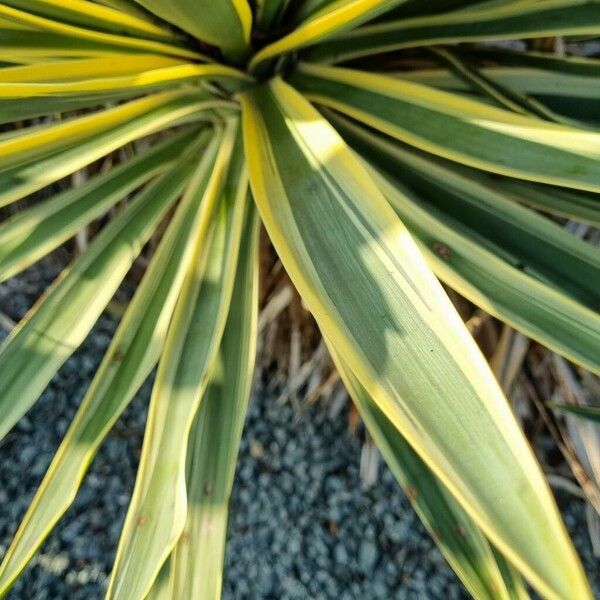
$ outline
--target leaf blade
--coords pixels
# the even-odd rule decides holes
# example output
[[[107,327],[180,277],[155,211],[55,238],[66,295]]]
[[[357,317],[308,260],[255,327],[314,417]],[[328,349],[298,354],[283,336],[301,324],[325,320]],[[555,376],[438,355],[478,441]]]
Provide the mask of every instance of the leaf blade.
[[[212,142],[207,149],[185,193],[180,206],[145,275],[78,410],[0,566],[0,596],[9,589],[49,532],[72,503],[86,471],[102,441],[129,401],[157,363],[185,271],[191,259],[200,212],[198,206],[216,155],[216,144]]]
[[[186,524],[171,557],[171,597],[207,600],[221,597],[229,504],[244,421],[249,400],[256,346],[258,299],[257,222],[254,208],[249,206],[240,251],[240,257],[230,310],[221,345],[220,354],[211,376],[211,382],[199,409],[189,441],[187,473],[188,505]]]
[[[302,64],[290,80],[313,101],[337,110],[401,141],[435,155],[482,170],[526,180],[595,192],[600,192],[600,136],[597,132],[564,126],[517,114],[473,100],[410,82],[348,69]]]
[[[443,554],[474,598],[481,599],[514,598],[507,586],[490,545],[478,529],[387,418],[330,344],[330,351],[343,381],[371,435],[375,441],[389,467],[402,487],[417,513]],[[517,574],[513,585],[519,587],[519,578]]]
[[[88,248],[53,286],[13,331],[0,350],[0,440],[32,405],[58,369],[82,342],[113,295],[157,223],[182,190],[191,170],[190,160],[184,160],[143,191],[122,215],[107,226]],[[96,285],[101,280],[102,286]]]
[[[120,541],[106,599],[141,600],[150,590],[161,568],[181,534],[186,515],[185,464],[188,437],[192,423],[208,381],[221,340],[230,303],[244,217],[247,186],[244,162],[236,142],[237,122],[231,121],[226,127],[215,169],[206,193],[208,201],[203,205],[207,215],[203,238],[195,249],[192,267],[187,273],[168,333],[164,352],[160,362],[151,402],[139,471]],[[233,164],[228,173],[227,164],[233,155]],[[210,234],[211,239],[209,251],[206,237]],[[218,203],[224,193],[226,201]],[[214,223],[213,234],[210,227]]]
[[[434,277],[430,274],[402,225],[361,166],[328,124],[301,96],[280,80],[242,94],[242,118],[253,193],[264,223],[284,266],[326,335],[380,407],[481,528],[542,592],[553,598],[589,597],[589,588],[544,479],[486,363]],[[438,376],[434,382],[429,376],[434,360]],[[557,543],[560,548],[549,553],[547,545]]]

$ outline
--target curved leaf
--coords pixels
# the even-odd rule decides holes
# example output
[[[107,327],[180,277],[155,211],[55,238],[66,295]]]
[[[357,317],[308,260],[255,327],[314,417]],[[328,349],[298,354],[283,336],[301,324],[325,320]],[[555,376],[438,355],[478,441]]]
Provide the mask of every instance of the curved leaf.
[[[63,95],[68,96],[78,96],[88,94],[103,94],[114,92],[121,94],[126,94],[132,92],[140,93],[146,91],[175,86],[182,83],[196,83],[203,80],[233,82],[237,84],[252,82],[250,78],[240,71],[223,65],[211,64],[181,64],[136,73],[129,75],[116,76],[90,77],[63,82],[12,82],[0,81],[0,99]]]
[[[258,51],[253,57],[248,68],[255,71],[266,61],[288,52],[302,48],[315,43],[336,33],[350,29],[375,17],[407,0],[353,0],[349,2],[345,0],[333,0],[309,16],[306,21],[300,24],[289,34]]]
[[[83,227],[106,212],[112,205],[173,164],[177,158],[198,135],[198,130],[192,130],[158,144],[127,162],[112,169],[108,173],[96,176],[82,186],[66,190],[41,203],[20,212],[0,224],[0,282],[25,269],[74,235]]]
[[[62,36],[69,41],[71,45],[77,46],[80,40],[91,43],[91,47],[112,47],[137,52],[154,53],[198,59],[204,59],[205,57],[175,43],[169,43],[109,33],[105,33],[58,22],[51,19],[39,16],[1,4],[0,5],[0,17],[45,33],[52,33]],[[38,35],[37,31],[28,37],[32,38]]]
[[[582,0],[526,0],[509,2],[492,2],[488,5],[436,15],[430,15],[370,25],[355,30],[326,43],[312,50],[309,58],[316,61],[339,62],[359,57],[401,49],[439,44],[511,39],[534,38],[588,34],[593,35],[600,33],[600,4],[594,1]]]
[[[592,309],[600,306],[600,291],[596,283],[600,278],[600,252],[590,244],[573,235],[557,224],[531,210],[516,203],[513,197],[499,189],[494,180],[486,181],[480,179],[470,170],[462,170],[454,164],[436,159],[370,132],[336,115],[331,115],[332,121],[345,137],[350,140],[363,156],[385,170],[404,189],[411,190],[411,195],[420,197],[419,206],[434,213],[445,224],[459,233],[463,233],[515,268],[543,282]]]
[[[188,502],[186,524],[170,558],[171,582],[170,598],[193,598],[197,600],[213,600],[221,597],[229,505],[238,453],[250,394],[256,347],[258,296],[257,224],[254,207],[247,214],[229,315],[223,336],[220,353],[212,372],[210,384],[201,403],[189,440],[186,475]]]
[[[228,53],[240,58],[245,54],[249,46],[252,23],[252,14],[247,0],[173,0],[166,2],[159,0],[137,0],[140,4],[163,19],[174,24],[199,39],[219,47]]]
[[[72,173],[118,148],[139,138],[164,129],[188,122],[214,119],[214,108],[228,109],[232,106],[228,102],[205,100],[203,95],[181,95],[171,92],[160,94],[125,104],[116,108],[42,129],[24,133],[0,142],[0,164],[4,163],[6,167],[0,170],[0,206],[6,205],[46,186]]]
[[[482,600],[518,599],[521,592],[527,598],[524,584],[518,575],[505,582],[492,547],[473,522],[464,512],[378,407],[333,347],[329,345],[331,353],[340,374],[367,428],[389,467],[402,487],[417,513],[443,554],[474,598]]]
[[[152,39],[174,40],[175,36],[166,28],[157,25],[144,16],[128,14],[110,7],[83,0],[5,0],[4,4],[22,10],[51,19],[74,25],[108,32],[116,34],[125,34],[136,37],[146,37]]]

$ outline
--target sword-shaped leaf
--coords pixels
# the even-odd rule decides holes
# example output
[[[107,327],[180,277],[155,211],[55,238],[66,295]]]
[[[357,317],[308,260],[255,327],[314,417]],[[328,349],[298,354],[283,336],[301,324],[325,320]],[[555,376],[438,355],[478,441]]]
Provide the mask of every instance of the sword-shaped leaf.
[[[143,136],[183,123],[214,120],[214,109],[227,109],[231,107],[230,102],[207,100],[202,94],[173,98],[170,92],[165,92],[160,99],[154,96],[122,105],[105,112],[114,114],[108,115],[101,113],[42,129],[24,133],[0,142],[0,156],[6,148],[6,162],[11,165],[0,171],[0,207],[41,189],[80,169],[116,149]]]
[[[323,44],[311,51],[310,58],[317,61],[339,62],[354,58],[402,49],[446,43],[451,43],[577,35],[597,35],[600,31],[600,3],[587,0],[546,0],[528,1],[515,0],[508,2],[491,2],[486,5],[435,15],[430,15],[364,26]]]
[[[337,33],[350,29],[375,17],[406,1],[407,0],[354,0],[350,3],[346,0],[335,0],[330,2],[325,2],[319,9],[312,13],[289,34],[258,51],[253,57],[250,63],[250,68],[254,70],[266,61],[286,53],[308,46]]]
[[[68,43],[75,48],[81,44],[83,47],[88,46],[92,51],[97,50],[101,52],[112,48],[120,48],[122,52],[153,53],[197,59],[204,59],[205,57],[190,50],[176,41],[168,42],[158,41],[97,31],[91,29],[63,23],[11,7],[0,3],[0,19],[4,19],[35,30],[31,35],[27,35],[17,43],[10,43],[11,47],[27,47],[29,41],[34,47],[38,46],[42,39],[36,41],[35,36],[57,36],[46,39],[64,40],[64,44]],[[12,36],[10,40],[16,42],[17,36]],[[0,34],[0,44],[4,35]],[[18,36],[24,32],[16,31]]]
[[[123,164],[112,169],[105,174],[97,175],[81,186],[60,192],[48,200],[20,212],[0,224],[0,282],[25,269],[74,235],[89,223],[103,215],[111,206],[172,165],[199,134],[198,129],[178,135],[156,145]]]
[[[503,560],[501,568],[490,544],[471,520],[379,408],[345,363],[340,355],[329,345],[332,356],[344,383],[368,430],[391,470],[442,553],[474,598],[478,600],[491,600],[528,598],[524,584],[518,574],[505,582],[502,571],[507,567]]]
[[[126,34],[133,37],[139,37],[153,39],[173,40],[175,36],[168,28],[153,23],[147,16],[131,15],[107,6],[83,0],[6,0],[5,4],[24,11],[61,22],[116,34]]]
[[[204,192],[214,165],[219,137],[215,136],[205,152],[186,190],[177,212],[157,250],[139,287],[120,324],[100,367],[69,428],[0,566],[0,595],[8,590],[47,535],[72,503],[83,478],[100,445],[114,423],[156,364],[163,349],[167,330],[185,273],[188,269],[202,229],[199,225],[206,217],[200,208]]]
[[[193,169],[193,149],[183,160],[140,193],[121,215],[106,226],[89,247],[65,272],[19,324],[0,348],[0,440],[35,402],[55,373],[83,341],[110,300],[156,226],[183,189]]]
[[[426,151],[460,163],[499,174],[534,181],[596,192],[600,192],[600,133],[565,126],[518,114],[474,100],[421,85],[381,75],[374,75],[354,70],[303,64],[290,80],[311,100],[335,109],[395,138]]]
[[[246,207],[247,178],[237,121],[230,121],[226,127],[214,171],[206,191],[202,209],[213,219],[206,220],[189,269],[185,277],[169,328],[152,395],[140,465],[132,498],[119,544],[107,595],[107,599],[140,600],[147,595],[162,566],[177,542],[185,525],[187,508],[185,469],[189,433],[218,352],[230,304]]]
[[[221,597],[229,505],[239,447],[249,399],[255,355],[258,299],[257,224],[253,206],[247,214],[230,310],[217,361],[213,369],[210,384],[201,403],[189,440],[186,475],[188,506],[186,524],[170,558],[171,582],[170,598],[193,598],[197,600],[216,600]]]
[[[225,52],[239,58],[245,54],[249,47],[252,22],[252,13],[247,0],[173,0],[166,2],[159,0],[136,0],[143,6],[168,22],[172,23],[201,40],[222,48]]]
[[[252,189],[260,214],[284,266],[328,339],[382,411],[489,538],[541,592],[551,598],[590,598],[588,585],[545,480],[485,360],[407,232],[363,167],[325,119],[303,98],[280,79],[242,94],[242,115]]]

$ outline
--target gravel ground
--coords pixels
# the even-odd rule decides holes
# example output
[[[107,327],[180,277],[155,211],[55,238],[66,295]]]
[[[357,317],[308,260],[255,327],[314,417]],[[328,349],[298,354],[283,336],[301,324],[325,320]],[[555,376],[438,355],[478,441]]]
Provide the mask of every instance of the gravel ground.
[[[359,467],[362,432],[351,436],[344,418],[331,419],[323,403],[297,412],[290,406],[277,406],[273,398],[261,393],[258,385],[247,420],[234,491],[224,598],[228,600],[255,599],[326,599],[391,598],[456,599],[468,597],[419,522],[389,471],[382,467],[378,483],[366,491],[360,490]],[[148,381],[122,417],[95,460],[76,501],[8,597],[12,600],[89,600],[102,598],[135,476],[150,390]],[[110,318],[103,316],[81,349],[70,359],[33,409],[0,444],[0,552],[2,556],[77,407],[109,341],[115,326]],[[0,286],[0,310],[14,319],[19,319],[58,272],[58,265],[49,260]],[[586,531],[583,503],[561,496],[566,522],[596,586],[599,581],[599,563],[593,559]]]

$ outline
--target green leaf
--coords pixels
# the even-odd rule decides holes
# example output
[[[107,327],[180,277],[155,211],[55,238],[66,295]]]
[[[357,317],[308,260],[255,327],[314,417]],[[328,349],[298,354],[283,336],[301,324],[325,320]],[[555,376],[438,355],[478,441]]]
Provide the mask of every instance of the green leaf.
[[[116,108],[41,129],[27,130],[19,135],[0,142],[0,165],[4,162],[5,168],[0,170],[0,207],[41,189],[82,168],[114,150],[141,137],[187,122],[209,121],[216,119],[212,109],[219,108],[229,109],[230,104],[219,100],[206,100],[203,95],[179,96],[178,92],[166,92],[128,103]]]
[[[325,4],[313,13],[308,16],[306,20],[298,25],[291,33],[259,50],[253,57],[249,65],[251,71],[259,70],[265,62],[278,56],[316,43],[337,33],[348,30],[377,16],[406,1],[407,0],[354,0],[350,3],[346,0],[335,0]]]
[[[600,192],[600,133],[545,122],[536,118],[520,115],[473,100],[410,82],[354,70],[303,64],[291,78],[292,83],[311,100],[337,110],[399,140],[433,154],[473,167],[517,178],[596,192]]]
[[[311,51],[309,59],[317,61],[339,62],[370,55],[402,49],[441,44],[495,40],[534,38],[587,34],[596,35],[600,32],[600,4],[594,1],[582,0],[537,0],[532,2],[526,1],[492,2],[488,5],[436,15],[430,15],[364,26],[323,44]]]
[[[456,76],[446,70],[430,69],[394,73],[398,78],[426,85],[431,85],[449,91],[467,94],[478,90],[486,94],[495,96],[497,100],[499,95],[508,96],[510,101],[545,119],[586,128],[599,125],[600,101],[597,94],[600,77],[600,61],[586,58],[561,58],[535,53],[500,52],[492,54],[484,48],[477,51],[454,51],[447,61]],[[486,66],[489,60],[498,61],[504,66]],[[443,54],[450,54],[445,48]]]
[[[491,314],[571,360],[596,373],[600,373],[600,315],[594,310],[588,308],[575,301],[562,290],[555,287],[514,265],[496,248],[491,247],[455,220],[423,202],[397,181],[391,182],[372,173],[382,191],[419,243],[419,248],[433,271],[442,281]]]
[[[239,84],[252,82],[251,78],[238,70],[224,65],[210,64],[179,64],[119,75],[118,73],[99,77],[83,77],[77,80],[41,82],[37,81],[18,82],[0,81],[0,99],[65,96],[79,96],[88,94],[101,95],[112,93],[123,95],[157,90],[167,87],[173,88],[180,84],[197,83],[205,79],[212,81]]]
[[[193,598],[197,600],[213,600],[221,597],[229,505],[238,454],[250,393],[256,346],[258,295],[257,224],[254,208],[249,205],[240,251],[240,256],[229,315],[223,337],[220,353],[213,368],[210,384],[201,403],[189,438],[186,475],[188,502],[186,524],[170,558],[171,580],[170,598]]]
[[[491,546],[473,522],[465,513],[405,440],[381,410],[345,363],[340,355],[329,345],[331,353],[340,374],[366,426],[390,468],[422,521],[447,560],[474,598],[478,600],[490,600],[518,598],[516,594],[509,591]],[[517,574],[509,583],[523,590],[524,585]]]
[[[203,210],[212,215],[212,230],[205,228],[201,241],[197,246],[170,324],[152,395],[140,465],[132,498],[119,544],[107,595],[107,599],[140,600],[147,595],[162,566],[177,542],[185,525],[186,515],[185,464],[190,429],[206,388],[223,333],[231,299],[243,223],[246,210],[247,176],[239,139],[237,121],[230,121],[227,125],[213,174],[206,192]]]
[[[107,212],[109,208],[155,176],[171,166],[199,134],[197,129],[177,135],[156,145],[104,174],[97,175],[81,186],[69,189],[55,195],[48,200],[18,213],[0,224],[0,282],[25,269],[73,236],[82,228]]]
[[[600,260],[595,249],[539,215],[517,205],[496,189],[483,185],[476,179],[390,142],[328,112],[334,124],[355,148],[385,172],[385,177],[373,170],[371,174],[386,198],[415,238],[430,267],[441,280],[485,310],[557,352],[593,371],[600,372],[600,317],[595,309],[599,301],[594,283],[600,278]]]
[[[132,301],[127,309],[101,365],[76,414],[0,566],[0,597],[9,589],[47,535],[73,502],[83,478],[100,445],[114,423],[155,366],[163,348],[167,330],[185,273],[189,268],[203,220],[207,217],[200,208],[202,198],[215,162],[219,137],[215,136],[205,152],[187,188],[175,215],[164,236]]]
[[[277,26],[288,7],[290,6],[291,0],[257,0],[257,23],[262,29],[266,31]]]
[[[36,30],[31,32],[13,31],[11,36],[0,33],[0,44],[6,41],[10,41],[9,45],[12,50],[19,48],[26,49],[36,49],[46,41],[52,40],[62,45],[69,45],[73,48],[77,48],[80,44],[83,48],[87,47],[94,51],[101,53],[118,48],[123,52],[148,53],[155,53],[170,56],[177,56],[202,60],[207,57],[190,50],[176,42],[170,43],[102,32],[58,22],[52,19],[39,16],[7,6],[0,3],[0,18]]]
[[[169,51],[165,53],[162,44],[156,47],[157,42],[145,42],[142,48],[132,48],[130,43],[123,45],[118,43],[106,41],[101,42],[87,39],[77,39],[75,44],[73,37],[49,31],[34,31],[10,29],[5,27],[0,20],[0,54],[4,61],[19,63],[53,59],[103,57],[119,56],[125,53],[133,55],[143,53],[165,54],[171,56],[199,59],[206,58],[196,53],[182,48],[175,48],[169,45]],[[144,47],[149,43],[151,47]]]
[[[403,19],[420,16],[437,14],[458,9],[475,7],[479,4],[484,4],[490,0],[428,0],[427,4],[420,0],[408,0],[405,4],[385,14],[382,20],[389,21],[402,18]]]
[[[553,214],[590,224],[596,227],[600,227],[600,196],[596,193],[592,193],[566,189],[548,185],[534,185],[528,182],[507,178],[492,178],[488,176],[488,180],[516,201],[528,206]]]
[[[590,244],[571,234],[562,227],[533,211],[516,203],[513,198],[497,187],[494,180],[484,181],[471,170],[463,170],[455,164],[439,160],[384,138],[327,111],[336,127],[357,149],[366,158],[385,170],[403,190],[409,189],[409,196],[418,197],[417,204],[460,234],[464,234],[512,266],[543,282],[592,309],[600,306],[600,291],[596,283],[600,278],[600,253]]]
[[[280,79],[241,94],[243,127],[252,189],[261,217],[283,264],[326,337],[382,411],[489,538],[543,594],[551,598],[578,599],[591,597],[588,585],[543,476],[485,360],[403,226],[365,170],[328,123],[310,104]]]
[[[0,440],[9,430],[30,408],[60,367],[83,341],[110,300],[157,224],[182,191],[192,170],[192,155],[183,160],[139,194],[121,215],[106,226],[89,247],[63,274],[13,331],[0,350]]]
[[[600,408],[595,407],[560,404],[558,403],[550,403],[547,405],[556,410],[590,421],[597,423],[600,423]]]
[[[34,126],[17,132],[6,139],[0,140],[0,172],[40,159],[116,127],[146,117],[145,123],[152,122],[153,113],[158,110],[164,120],[164,112],[185,108],[187,114],[193,113],[207,100],[203,94],[191,94],[179,91],[167,91],[89,115],[48,126]],[[172,122],[174,115],[169,114],[168,118]],[[139,131],[137,135],[144,135],[143,131]],[[156,129],[149,129],[149,133]]]
[[[138,0],[140,4],[163,19],[175,25],[199,39],[219,47],[227,53],[236,57],[243,57],[247,51],[249,46],[252,23],[252,14],[247,0],[220,0],[216,2],[212,0],[172,0],[168,3],[161,0]]]
[[[6,5],[57,21],[74,25],[116,34],[124,34],[134,37],[140,37],[154,39],[173,40],[175,36],[166,28],[158,26],[145,17],[127,14],[109,7],[82,0],[5,0]]]

